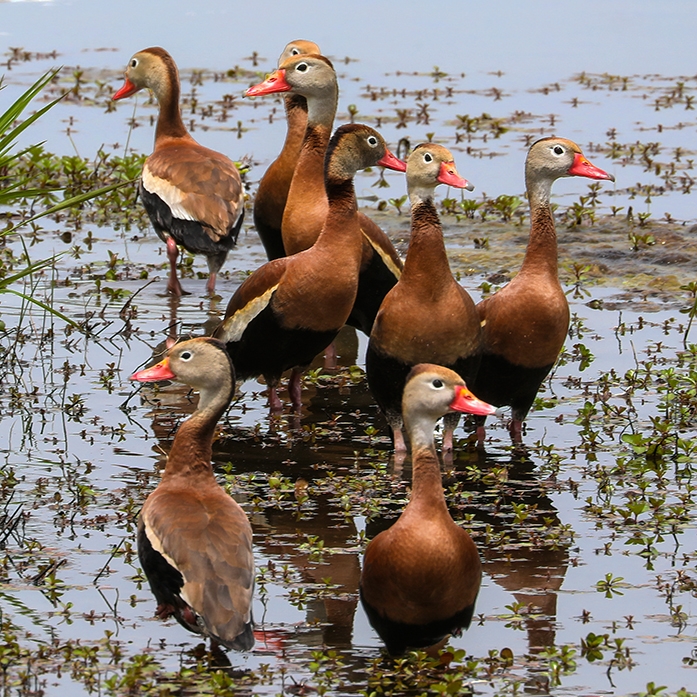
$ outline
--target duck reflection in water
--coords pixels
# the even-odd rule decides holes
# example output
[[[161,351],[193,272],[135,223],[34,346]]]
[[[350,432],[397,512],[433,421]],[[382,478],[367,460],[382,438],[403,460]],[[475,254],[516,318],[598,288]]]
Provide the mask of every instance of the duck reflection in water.
[[[408,377],[403,394],[402,415],[412,449],[412,491],[409,503],[395,524],[372,539],[366,550],[361,580],[361,599],[371,624],[385,643],[389,654],[399,655],[409,648],[435,647],[450,635],[469,626],[481,581],[481,565],[477,549],[469,534],[454,522],[447,509],[441,476],[440,464],[435,450],[434,431],[438,419],[451,411],[482,415],[493,414],[495,408],[477,399],[466,387],[462,378],[452,370],[429,364],[414,366]]]

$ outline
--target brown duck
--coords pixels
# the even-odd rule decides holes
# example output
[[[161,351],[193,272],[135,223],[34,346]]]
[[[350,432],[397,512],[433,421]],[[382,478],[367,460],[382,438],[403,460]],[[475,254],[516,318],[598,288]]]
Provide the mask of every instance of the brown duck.
[[[360,590],[361,599],[371,624],[385,643],[390,654],[401,654],[408,648],[424,648],[436,645],[449,635],[469,626],[481,580],[481,565],[476,546],[468,533],[453,521],[448,511],[442,485],[440,465],[434,446],[434,429],[438,419],[452,410],[476,414],[492,414],[495,408],[480,401],[469,391],[459,374],[440,366],[421,364],[411,370],[404,389],[402,412],[412,451],[412,489],[409,503],[397,521],[370,542],[365,553]]]
[[[244,192],[239,172],[232,161],[220,153],[206,148],[195,141],[184,127],[179,106],[180,84],[177,68],[170,54],[162,48],[154,47],[136,53],[130,60],[126,69],[124,85],[113,96],[114,100],[125,98],[146,87],[152,90],[159,105],[154,151],[145,162],[139,187],[140,196],[157,234],[166,243],[170,269],[168,291],[177,297],[183,293],[177,274],[178,244],[191,253],[206,255],[209,269],[209,278],[206,288],[209,295],[215,292],[216,276],[225,261],[228,252],[235,244],[244,216]]]
[[[298,94],[287,94],[284,99],[287,125],[286,137],[280,155],[271,163],[260,181],[254,201],[253,213],[255,226],[264,247],[269,260],[286,256],[281,232],[283,216],[290,186],[300,152],[307,124],[307,103],[304,97]],[[279,66],[287,59],[295,56],[322,53],[316,43],[303,40],[297,40],[287,44],[278,61]]]
[[[301,150],[290,187],[284,212],[282,226],[283,243],[286,254],[291,255],[308,248],[313,244],[322,230],[328,209],[327,194],[324,187],[324,157],[329,140],[337,107],[338,93],[337,77],[331,62],[322,56],[296,56],[288,59],[263,82],[248,89],[246,93],[249,97],[286,91],[306,98],[308,110],[307,124]],[[395,284],[401,272],[402,264],[393,246],[383,231],[364,214],[359,213],[361,231],[364,236],[359,284],[356,301],[348,323],[368,334],[384,296]]]
[[[398,282],[385,297],[372,329],[366,357],[366,369],[369,386],[392,431],[396,452],[404,452],[406,448],[402,432],[402,395],[407,376],[414,365],[426,362],[445,366],[455,371],[469,384],[473,381],[479,364],[480,326],[475,304],[465,289],[460,286],[452,275],[446,253],[442,230],[433,199],[436,186],[441,183],[472,191],[472,185],[458,175],[451,152],[444,147],[433,143],[426,143],[416,147],[407,160],[407,184],[411,205],[411,237],[403,272]],[[452,437],[459,415],[455,413],[446,415],[443,451],[452,451]]]
[[[337,128],[327,150],[325,172],[329,211],[321,234],[310,248],[294,255],[267,262],[243,282],[229,302],[224,320],[214,334],[226,344],[239,378],[245,379],[263,374],[269,387],[269,404],[272,411],[280,410],[282,405],[275,391],[283,371],[293,368],[289,389],[294,408],[299,411],[301,404],[301,375],[306,366],[331,342],[347,320],[355,300],[363,246],[353,182],[354,175],[361,168],[378,165],[403,170],[405,165],[389,152],[382,137],[373,129],[359,124]]]
[[[569,327],[569,310],[567,300],[558,278],[557,239],[550,199],[552,183],[560,177],[577,176],[614,181],[614,177],[588,161],[577,144],[567,139],[552,137],[539,140],[531,146],[526,161],[525,173],[531,224],[529,241],[521,269],[512,281],[493,295],[481,301],[477,306],[482,328],[482,355],[479,370],[471,389],[481,398],[497,406],[511,405],[512,409],[510,432],[514,442],[521,442],[523,423],[541,384],[552,368],[563,346]],[[478,434],[480,442],[484,440],[484,419],[480,419]]]
[[[198,338],[174,345],[164,360],[151,368],[136,372],[130,379],[142,382],[173,380],[185,383],[200,393],[197,409],[179,428],[171,448],[160,484],[146,499],[138,520],[138,554],[143,569],[158,603],[156,615],[162,619],[172,616],[188,630],[209,637],[213,643],[237,650],[250,650],[254,643],[251,603],[254,583],[254,567],[251,526],[243,510],[217,483],[211,466],[212,444],[216,424],[229,405],[235,389],[234,370],[223,343],[207,338]]]

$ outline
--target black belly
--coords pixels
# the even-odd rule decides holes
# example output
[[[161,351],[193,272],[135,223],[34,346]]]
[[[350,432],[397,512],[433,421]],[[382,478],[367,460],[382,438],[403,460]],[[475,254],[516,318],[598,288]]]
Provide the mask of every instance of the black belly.
[[[372,257],[364,269],[360,271],[356,299],[347,323],[363,332],[369,337],[376,316],[383,301],[388,292],[396,285],[397,279],[385,264],[379,254],[374,249]]]
[[[370,343],[366,355],[366,370],[369,387],[380,409],[385,413],[401,413],[402,405],[402,397],[407,376],[415,364],[407,363],[394,357],[377,350]],[[443,365],[459,374],[469,386],[473,383],[480,360],[478,355],[458,359],[455,363]],[[431,363],[438,361],[433,357],[425,356],[421,362]]]
[[[268,306],[248,324],[240,340],[236,342],[228,342],[226,346],[233,363],[237,377],[242,380],[264,375],[267,381],[278,381],[283,372],[294,367],[305,367],[333,341],[341,327],[330,331],[316,331],[308,329],[289,329],[282,327],[271,307]]]
[[[217,241],[213,240],[207,233],[203,225],[199,221],[185,220],[174,217],[170,208],[160,197],[147,191],[141,184],[140,193],[146,211],[156,232],[161,239],[166,242],[167,236],[171,236],[177,244],[183,247],[192,254],[202,254],[207,256],[224,255],[235,245],[243,220],[243,213],[239,218],[235,226],[228,230],[228,235]]]
[[[529,368],[514,364],[499,355],[493,354],[483,354],[481,360],[478,373],[472,388],[477,397],[498,407],[511,405],[514,419],[524,420],[533,403],[540,385],[552,369],[553,364],[534,368]]]
[[[371,625],[385,644],[388,651],[391,655],[401,655],[408,649],[419,649],[433,646],[449,635],[458,635],[463,629],[467,629],[471,622],[475,606],[474,602],[449,618],[420,625],[409,624],[391,620],[381,615],[379,611],[366,602],[361,591],[361,602]]]

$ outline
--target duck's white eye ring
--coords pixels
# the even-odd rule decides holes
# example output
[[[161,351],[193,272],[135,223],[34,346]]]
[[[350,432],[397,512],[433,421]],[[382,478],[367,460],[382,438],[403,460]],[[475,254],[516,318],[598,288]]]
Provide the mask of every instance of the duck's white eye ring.
[[[130,62],[130,67],[132,68],[136,68],[138,64],[138,60],[136,58],[132,58],[132,59]]]
[[[559,145],[556,145],[553,149],[554,154],[557,155],[561,155],[565,152],[563,147]]]
[[[300,50],[296,48],[292,48],[291,51],[291,55],[293,56],[300,55]]]
[[[376,147],[378,144],[378,140],[376,137],[371,135],[367,139],[368,144],[372,147]]]
[[[425,153],[424,156],[424,162],[429,163],[433,162],[433,158],[431,154],[429,153]]]
[[[445,386],[444,385],[443,381],[439,379],[434,379],[431,384],[436,389],[441,389]]]
[[[296,71],[304,73],[305,72],[309,69],[309,65],[307,63],[303,62],[296,66]]]
[[[187,351],[182,352],[180,355],[180,359],[184,361],[189,361],[193,357],[193,353],[192,352],[187,350]]]

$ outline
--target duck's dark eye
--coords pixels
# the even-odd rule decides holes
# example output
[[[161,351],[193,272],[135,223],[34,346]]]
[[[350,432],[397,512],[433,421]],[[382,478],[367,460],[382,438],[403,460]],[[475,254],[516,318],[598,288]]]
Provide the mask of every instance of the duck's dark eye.
[[[180,355],[180,359],[184,361],[189,361],[193,356],[193,354],[189,351],[185,351]]]
[[[138,64],[138,60],[134,58],[133,58],[130,63],[130,67],[133,68],[137,67]]]
[[[444,384],[440,379],[434,379],[432,382],[432,386],[437,389],[443,388]]]
[[[297,65],[296,68],[297,71],[302,73],[306,72],[309,68],[308,64],[303,62]]]
[[[427,163],[431,163],[433,160],[433,158],[430,153],[426,153],[424,156],[424,161]]]
[[[369,136],[367,139],[368,144],[372,147],[376,147],[378,144],[378,139],[374,136]]]
[[[556,155],[560,155],[564,154],[564,149],[560,146],[558,145],[554,147],[553,151]]]

